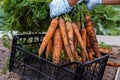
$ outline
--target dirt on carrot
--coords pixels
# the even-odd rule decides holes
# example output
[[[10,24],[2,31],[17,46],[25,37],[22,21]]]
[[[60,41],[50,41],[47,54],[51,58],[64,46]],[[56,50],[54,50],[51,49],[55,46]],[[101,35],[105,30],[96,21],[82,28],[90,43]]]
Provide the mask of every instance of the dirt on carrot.
[[[74,40],[73,35],[73,31],[71,22],[67,21],[66,22],[66,28],[68,39],[69,44],[73,55],[74,53],[74,49],[73,38]]]
[[[54,48],[52,56],[52,62],[55,64],[59,64],[60,60],[60,58],[62,50],[62,39],[61,34],[59,29],[56,29],[54,36]]]
[[[67,26],[65,24],[65,20],[63,18],[59,18],[59,26],[62,36],[63,41],[65,48],[66,51],[69,58],[71,62],[75,59],[74,58],[72,54],[72,52],[70,46],[68,42],[67,34],[65,26]]]
[[[87,51],[89,60],[93,60],[93,48],[91,46],[90,42],[89,37],[87,37],[86,46]]]
[[[99,58],[100,57],[100,53],[98,43],[96,36],[96,34],[94,30],[93,23],[92,25],[91,17],[87,15],[85,16],[86,28],[87,34],[89,38],[91,46],[93,47],[93,50],[97,58],[98,57]]]
[[[83,43],[83,41],[80,33],[79,32],[77,24],[73,23],[72,22],[73,30],[73,31],[80,45],[81,49],[82,62],[85,62],[86,58],[86,49]]]

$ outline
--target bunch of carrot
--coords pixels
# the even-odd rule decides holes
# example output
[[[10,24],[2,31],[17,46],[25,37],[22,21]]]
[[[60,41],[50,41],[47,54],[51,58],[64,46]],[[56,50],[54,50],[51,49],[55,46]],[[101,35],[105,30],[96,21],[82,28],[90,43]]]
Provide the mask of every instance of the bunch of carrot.
[[[78,62],[83,63],[89,60],[94,60],[92,59],[101,57],[101,53],[107,53],[111,53],[110,51],[108,52],[108,49],[106,52],[106,49],[99,47],[98,42],[96,36],[96,34],[94,30],[93,23],[90,16],[89,11],[86,7],[85,4],[81,4],[83,5],[77,5],[79,6],[75,7],[77,9],[73,9],[73,10],[70,14],[66,14],[59,17],[55,18],[52,19],[45,36],[44,37],[42,43],[40,44],[39,55],[40,57],[43,54],[45,54],[46,59],[50,58],[49,57],[53,58],[51,59],[54,64],[59,64],[61,59],[61,56],[64,55],[64,59],[65,63],[76,61],[80,61]],[[110,66],[120,66],[119,64],[111,62],[107,62],[107,65]],[[45,51],[46,49],[46,53],[43,53]]]
[[[39,52],[39,56],[41,56],[44,50],[46,49],[46,58],[47,60],[50,55],[51,52],[52,54],[52,62],[55,64],[59,64],[62,52],[63,51],[66,63],[67,62],[71,62],[75,61],[75,60],[80,62],[83,63],[89,60],[93,60],[94,59],[93,55],[94,55],[98,58],[100,57],[100,53],[96,36],[93,25],[91,19],[90,15],[89,14],[84,14],[86,13],[85,11],[89,12],[88,11],[84,4],[82,7],[79,7],[75,8],[79,10],[77,11],[80,11],[75,14],[74,10],[71,14],[73,15],[73,13],[78,16],[77,20],[78,19],[77,21],[73,21],[71,17],[74,17],[67,14],[66,14],[61,17],[54,18],[52,19],[47,32],[43,39],[43,40],[40,46]],[[80,52],[77,51],[79,48]]]

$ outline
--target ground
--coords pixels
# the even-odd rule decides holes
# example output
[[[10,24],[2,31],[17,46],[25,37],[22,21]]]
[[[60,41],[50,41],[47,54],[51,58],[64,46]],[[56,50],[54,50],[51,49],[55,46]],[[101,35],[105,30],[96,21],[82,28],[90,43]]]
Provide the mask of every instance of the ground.
[[[1,40],[0,41],[0,73],[4,70],[3,67],[4,69],[4,65],[6,61],[6,59],[10,54],[10,50],[4,47],[3,46]],[[116,74],[117,68],[118,67],[111,67],[107,66],[104,73],[103,80],[114,80]],[[113,55],[110,55],[109,61],[115,62],[120,64],[120,47],[117,47],[113,46],[115,47],[112,46]],[[5,74],[0,74],[0,79],[1,80],[21,80],[21,78],[16,74],[15,74],[12,72],[7,71]]]
[[[111,67],[107,66],[104,73],[103,80],[114,80],[115,78],[116,72],[118,67]],[[110,55],[109,61],[115,62],[119,64],[120,64],[120,47],[112,47],[113,55]]]

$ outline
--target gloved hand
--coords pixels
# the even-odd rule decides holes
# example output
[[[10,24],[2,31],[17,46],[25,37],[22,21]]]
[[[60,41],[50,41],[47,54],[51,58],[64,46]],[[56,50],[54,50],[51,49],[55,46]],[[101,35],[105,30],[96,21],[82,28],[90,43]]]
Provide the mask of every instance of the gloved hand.
[[[49,4],[50,12],[50,17],[52,18],[60,15],[66,13],[70,12],[73,7],[70,7],[69,2],[68,4],[68,0],[54,0]],[[78,0],[81,1],[78,3],[82,2],[82,0]]]
[[[102,4],[102,0],[85,0],[87,8],[90,10],[91,10],[97,5],[101,5]]]

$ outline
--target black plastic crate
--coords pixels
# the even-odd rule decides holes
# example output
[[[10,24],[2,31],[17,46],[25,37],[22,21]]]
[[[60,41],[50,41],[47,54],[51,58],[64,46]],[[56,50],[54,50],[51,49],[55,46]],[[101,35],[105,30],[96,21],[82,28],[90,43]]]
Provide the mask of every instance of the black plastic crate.
[[[13,39],[11,52],[10,65],[9,70],[14,72],[18,74],[24,78],[26,80],[102,80],[102,79],[104,72],[107,61],[109,57],[109,55],[104,55],[101,57],[91,61],[86,62],[83,64],[80,63],[75,61],[67,64],[60,65],[56,65],[49,61],[43,58],[39,57],[38,56],[38,50],[40,46],[40,44],[44,36],[44,34],[31,34],[27,35],[17,35],[13,36]]]

